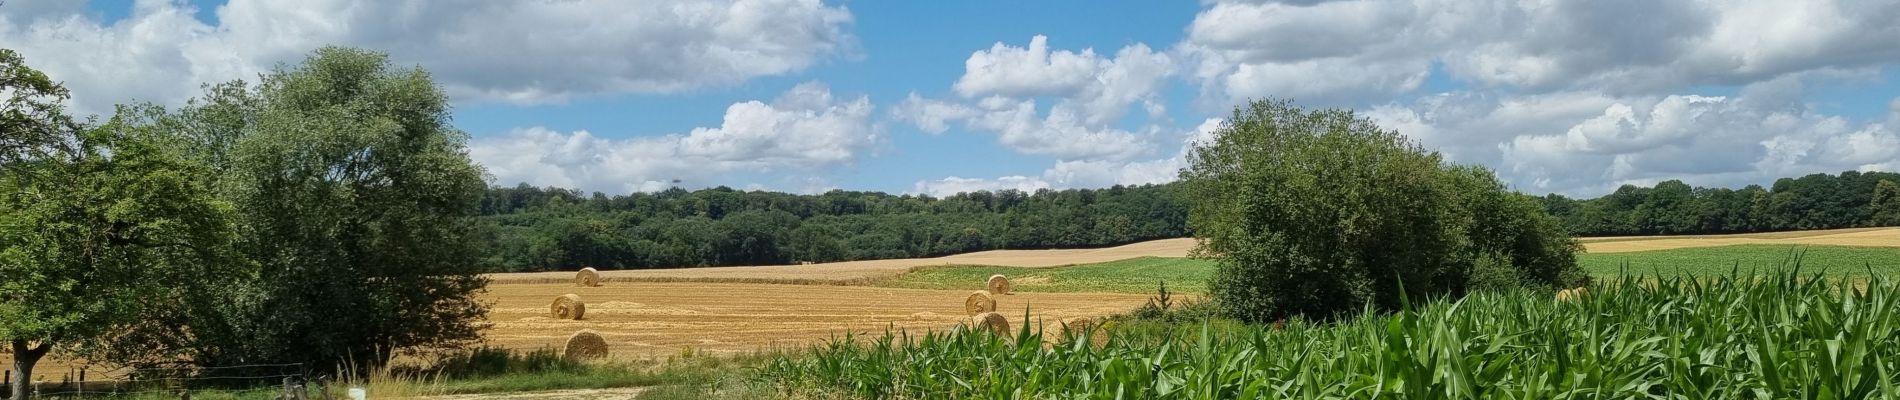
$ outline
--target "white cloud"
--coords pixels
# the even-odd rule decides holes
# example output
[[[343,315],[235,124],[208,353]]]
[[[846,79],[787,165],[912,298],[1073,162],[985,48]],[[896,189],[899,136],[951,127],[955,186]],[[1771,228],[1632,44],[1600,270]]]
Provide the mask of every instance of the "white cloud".
[[[976,179],[951,176],[940,180],[932,181],[920,181],[915,184],[911,193],[920,193],[938,197],[945,197],[959,193],[981,191],[998,191],[1011,189],[1032,193],[1037,190],[1051,187],[1048,183],[1040,179],[1022,176],[1010,176],[993,179]]]
[[[816,164],[850,161],[861,148],[877,141],[880,135],[867,123],[874,109],[866,96],[843,102],[835,101],[825,85],[813,81],[795,86],[770,105],[755,101],[733,104],[727,109],[722,126],[718,128],[697,128],[680,140],[679,146],[681,155],[706,158],[719,161],[801,166]]]
[[[613,192],[664,190],[675,178],[689,185],[709,185],[727,173],[738,171],[776,172],[807,171],[849,163],[882,140],[881,129],[870,121],[874,109],[866,96],[845,100],[836,99],[823,84],[808,83],[795,86],[770,104],[752,101],[730,105],[719,128],[697,128],[686,134],[618,139],[603,138],[584,130],[566,134],[539,127],[519,129],[507,134],[477,139],[471,143],[471,157],[488,168],[498,184],[507,185],[519,182]],[[806,190],[830,186],[827,182],[808,177],[793,183]]]
[[[102,112],[111,104],[135,99],[175,103],[197,92],[198,84],[251,77],[279,63],[296,61],[318,46],[332,44],[366,47],[390,52],[397,62],[427,67],[455,99],[525,103],[558,102],[577,96],[629,93],[666,93],[711,86],[732,85],[754,77],[787,74],[823,61],[829,55],[850,51],[855,40],[846,30],[853,18],[845,8],[824,5],[817,0],[741,0],[725,4],[688,1],[398,2],[358,0],[319,0],[292,2],[233,0],[216,10],[217,26],[195,20],[192,7],[163,0],[139,0],[128,18],[107,24],[74,9],[39,0],[5,5],[8,17],[0,18],[0,41],[28,56],[29,62],[72,86],[83,110]]]
[[[1812,173],[1877,168],[1900,157],[1900,137],[1891,124],[1875,123],[1857,124],[1846,119],[1802,108],[1791,109],[1768,107],[1745,96],[1736,98],[1675,95],[1654,99],[1643,98],[1623,99],[1605,108],[1600,114],[1577,121],[1566,131],[1518,136],[1498,147],[1502,154],[1499,169],[1525,189],[1595,196],[1622,184],[1646,184],[1668,179],[1680,179],[1699,185],[1735,186]]]
[[[980,97],[994,95],[1021,97],[1069,95],[1082,89],[1105,61],[1098,58],[1091,48],[1078,53],[1069,51],[1049,51],[1046,36],[1035,35],[1027,48],[1012,47],[1000,42],[996,43],[988,50],[974,52],[965,62],[966,73],[953,85],[956,92],[966,97]]]
[[[1151,147],[1148,142],[1158,124],[1139,132],[1116,127],[1130,108],[1139,103],[1152,121],[1166,121],[1166,108],[1158,94],[1176,67],[1171,57],[1138,43],[1121,48],[1112,58],[1098,56],[1091,48],[1078,52],[1049,49],[1046,37],[1037,35],[1027,47],[1015,47],[998,42],[989,49],[975,52],[966,62],[966,73],[952,86],[963,100],[932,100],[913,94],[892,110],[894,118],[913,123],[926,132],[941,133],[958,121],[968,128],[996,133],[1002,144],[1024,154],[1051,156],[1064,161],[1124,161],[1147,154]],[[1040,97],[1054,97],[1045,115],[1037,109]]]
[[[1296,4],[1248,1],[1216,2],[1198,14],[1176,51],[1194,60],[1194,74],[1210,104],[1219,109],[1246,99],[1273,96],[1330,104],[1364,104],[1416,90],[1438,63],[1450,77],[1486,87],[1507,88],[1514,92],[1597,91],[1619,96],[1662,95],[1695,85],[1744,84],[1808,70],[1857,68],[1891,62],[1900,57],[1900,27],[1900,2],[1837,0],[1787,1],[1721,0],[1698,2],[1469,0],[1349,0]]]
[[[1060,161],[1037,177],[1019,176],[1008,176],[992,179],[951,177],[936,181],[919,181],[914,185],[913,193],[924,193],[940,197],[962,192],[982,190],[996,190],[1013,188],[1028,191],[1041,188],[1057,189],[1103,187],[1115,185],[1135,185],[1168,183],[1178,179],[1179,171],[1187,166],[1186,156],[1195,145],[1207,143],[1214,139],[1216,131],[1222,127],[1223,119],[1209,118],[1192,130],[1176,134],[1180,141],[1179,151],[1171,157],[1148,160],[1125,162],[1097,160],[1081,161]]]

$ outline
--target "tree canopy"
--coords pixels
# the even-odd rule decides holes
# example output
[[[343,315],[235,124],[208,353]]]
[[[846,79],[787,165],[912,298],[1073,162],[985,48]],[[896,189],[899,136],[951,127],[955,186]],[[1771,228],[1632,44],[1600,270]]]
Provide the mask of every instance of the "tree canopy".
[[[211,270],[228,264],[232,207],[214,196],[206,180],[207,168],[185,156],[177,144],[147,130],[131,129],[117,122],[88,128],[67,118],[58,104],[66,98],[66,91],[26,65],[16,53],[0,48],[0,91],[13,95],[0,111],[0,134],[6,148],[0,155],[0,337],[15,355],[13,398],[25,399],[33,365],[55,347],[110,362],[171,355],[154,349],[150,340],[170,340],[185,334],[179,327],[156,323],[183,305],[186,293],[178,283],[207,280]]]
[[[300,64],[280,68],[252,87],[240,81],[207,87],[207,94],[174,113],[152,106],[129,108],[124,117],[193,145],[193,155],[217,171],[216,187],[235,207],[240,235],[235,248],[253,267],[219,285],[198,288],[197,308],[184,322],[196,331],[192,360],[211,366],[263,361],[301,363],[320,372],[350,360],[372,366],[397,349],[462,346],[478,339],[477,324],[486,309],[473,297],[486,283],[476,272],[483,252],[473,234],[476,213],[484,185],[481,169],[466,156],[466,135],[450,127],[447,99],[424,70],[394,67],[382,53],[332,47],[318,50]]]
[[[1582,276],[1574,260],[1575,243],[1529,199],[1505,189],[1487,169],[1445,166],[1439,155],[1346,110],[1305,111],[1285,101],[1255,101],[1240,109],[1217,131],[1214,141],[1196,145],[1182,174],[1190,207],[1189,223],[1203,242],[1200,252],[1218,259],[1218,269],[1209,291],[1224,313],[1244,320],[1265,321],[1296,315],[1318,318],[1340,317],[1369,306],[1381,309],[1396,309],[1405,298],[1416,300],[1463,292],[1473,285],[1474,270],[1489,267],[1490,284],[1553,286],[1572,284]]]

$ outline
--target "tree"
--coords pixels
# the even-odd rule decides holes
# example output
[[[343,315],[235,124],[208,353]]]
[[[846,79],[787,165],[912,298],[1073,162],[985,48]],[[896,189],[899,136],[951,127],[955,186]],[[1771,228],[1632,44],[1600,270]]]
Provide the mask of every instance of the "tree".
[[[1218,257],[1218,268],[1209,290],[1226,314],[1249,321],[1268,321],[1292,315],[1326,318],[1339,316],[1370,303],[1385,309],[1399,305],[1401,281],[1406,295],[1416,300],[1452,289],[1456,255],[1467,245],[1454,219],[1440,172],[1438,154],[1426,153],[1394,132],[1380,129],[1370,121],[1343,110],[1303,111],[1284,101],[1256,101],[1237,111],[1211,143],[1197,146],[1189,156],[1190,166],[1182,172],[1191,206],[1190,225],[1204,241],[1200,252]]]
[[[449,127],[447,99],[424,70],[393,67],[384,54],[332,46],[317,50],[300,65],[279,68],[253,87],[240,82],[214,86],[208,95],[172,116],[180,137],[201,138],[200,154],[219,154],[221,175],[219,189],[236,206],[242,235],[237,249],[257,266],[255,278],[230,285],[219,296],[226,300],[195,313],[191,323],[199,341],[191,360],[208,365],[266,362],[300,362],[319,372],[351,360],[372,365],[397,349],[463,346],[478,339],[477,324],[486,310],[473,296],[487,282],[474,272],[483,269],[473,221],[484,185],[481,169],[467,158],[466,135]]]
[[[1453,166],[1447,175],[1456,191],[1466,219],[1465,228],[1471,247],[1471,288],[1498,289],[1523,286],[1544,287],[1571,287],[1585,282],[1588,278],[1577,266],[1575,254],[1581,247],[1569,234],[1561,221],[1545,212],[1536,198],[1509,191],[1489,169],[1472,166]]]
[[[1900,185],[1891,180],[1881,180],[1876,185],[1870,200],[1870,207],[1872,214],[1870,221],[1872,226],[1900,226]]]
[[[1284,101],[1255,101],[1236,111],[1211,142],[1195,146],[1189,157],[1189,167],[1182,171],[1191,228],[1203,241],[1197,253],[1217,258],[1217,271],[1209,290],[1224,314],[1259,323],[1295,315],[1319,318],[1338,318],[1367,306],[1388,310],[1398,308],[1405,297],[1415,301],[1467,291],[1476,268],[1486,267],[1497,282],[1550,287],[1573,282],[1582,276],[1574,261],[1575,243],[1535,200],[1506,190],[1489,171],[1474,167],[1446,167],[1439,156],[1346,110],[1304,111]]]
[[[210,171],[184,156],[173,141],[116,122],[88,130],[68,119],[58,105],[67,98],[67,91],[29,67],[11,50],[0,49],[0,91],[12,94],[0,113],[5,150],[0,156],[0,336],[14,355],[12,399],[26,399],[34,365],[55,347],[110,362],[167,351],[148,342],[182,334],[176,327],[150,323],[182,303],[178,283],[208,278],[207,269],[225,264],[231,239],[230,205],[214,198],[205,179]]]

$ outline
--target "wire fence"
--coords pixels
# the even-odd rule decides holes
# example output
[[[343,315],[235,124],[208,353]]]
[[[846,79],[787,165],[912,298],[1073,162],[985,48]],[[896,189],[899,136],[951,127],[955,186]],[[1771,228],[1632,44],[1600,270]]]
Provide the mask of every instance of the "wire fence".
[[[245,394],[263,392],[277,392],[282,394],[279,398],[295,399],[328,398],[328,393],[318,388],[316,397],[310,397],[304,365],[299,363],[285,364],[256,364],[204,367],[190,366],[168,367],[122,368],[104,371],[105,374],[118,375],[116,379],[87,380],[88,368],[73,368],[58,381],[34,381],[30,391],[35,399],[80,398],[163,397],[175,395],[187,399],[192,390],[217,389],[227,394]],[[14,371],[8,369],[5,373],[6,380],[0,380],[0,398],[11,394],[11,376]]]

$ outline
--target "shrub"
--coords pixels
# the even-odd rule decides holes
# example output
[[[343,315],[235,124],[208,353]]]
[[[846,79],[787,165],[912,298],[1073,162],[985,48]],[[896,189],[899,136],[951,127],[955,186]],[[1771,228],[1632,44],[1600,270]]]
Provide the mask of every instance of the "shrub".
[[[1304,111],[1284,101],[1256,101],[1237,111],[1210,142],[1195,146],[1183,175],[1190,207],[1190,225],[1203,242],[1200,254],[1216,257],[1219,266],[1209,291],[1226,315],[1257,323],[1296,315],[1321,319],[1341,317],[1370,305],[1378,309],[1396,309],[1406,297],[1414,301],[1466,292],[1481,260],[1508,264],[1513,273],[1488,272],[1487,284],[1513,282],[1554,287],[1582,276],[1575,264],[1575,243],[1535,202],[1507,190],[1490,172],[1478,167],[1446,166],[1439,155],[1346,110]]]

